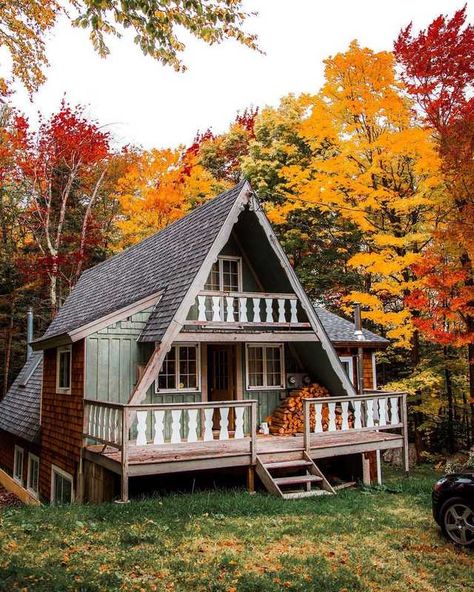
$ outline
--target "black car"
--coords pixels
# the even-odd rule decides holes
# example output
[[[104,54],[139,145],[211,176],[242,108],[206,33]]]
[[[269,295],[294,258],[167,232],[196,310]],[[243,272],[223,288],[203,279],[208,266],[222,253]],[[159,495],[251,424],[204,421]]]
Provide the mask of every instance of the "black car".
[[[465,547],[474,547],[474,472],[447,474],[433,485],[432,499],[433,515],[445,535],[456,544]]]

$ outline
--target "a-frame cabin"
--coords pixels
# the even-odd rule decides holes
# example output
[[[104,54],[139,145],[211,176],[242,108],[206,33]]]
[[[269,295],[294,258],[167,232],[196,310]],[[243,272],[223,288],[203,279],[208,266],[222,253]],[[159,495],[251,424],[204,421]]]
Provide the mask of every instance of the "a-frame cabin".
[[[370,461],[382,449],[399,448],[407,449],[405,394],[369,391],[358,394],[315,309],[297,278],[248,182],[242,182],[157,234],[85,272],[43,337],[33,342],[34,350],[43,352],[42,366],[37,362],[33,372],[42,372],[40,433],[37,450],[40,496],[51,501],[129,499],[129,480],[154,475],[158,480],[171,473],[240,467],[247,468],[249,488],[253,488],[255,471],[269,492],[287,498],[335,492],[320,465],[322,459],[334,459],[353,477],[362,468],[365,481],[370,478]],[[306,384],[317,384],[325,397],[298,399],[300,424],[292,435],[281,435],[267,424],[284,402]],[[361,334],[357,339],[370,342]]]

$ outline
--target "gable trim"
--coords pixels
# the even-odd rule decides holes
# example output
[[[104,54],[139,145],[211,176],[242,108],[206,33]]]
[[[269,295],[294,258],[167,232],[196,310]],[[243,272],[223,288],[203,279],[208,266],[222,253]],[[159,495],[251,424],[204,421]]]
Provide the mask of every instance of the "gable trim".
[[[52,337],[38,340],[32,343],[33,350],[39,350],[66,345],[77,342],[98,331],[108,326],[125,319],[132,315],[158,303],[164,293],[164,289],[150,295],[96,320],[95,320],[67,333]]]
[[[173,342],[183,327],[189,310],[192,305],[197,294],[204,286],[213,264],[217,259],[219,254],[229,239],[233,228],[238,219],[240,213],[249,202],[252,191],[247,180],[243,185],[230,210],[202,265],[187,290],[173,318],[167,328],[160,343],[156,345],[155,349],[149,360],[141,377],[131,394],[129,404],[140,404],[144,399],[148,389],[154,381],[162,365],[164,358],[171,347]]]

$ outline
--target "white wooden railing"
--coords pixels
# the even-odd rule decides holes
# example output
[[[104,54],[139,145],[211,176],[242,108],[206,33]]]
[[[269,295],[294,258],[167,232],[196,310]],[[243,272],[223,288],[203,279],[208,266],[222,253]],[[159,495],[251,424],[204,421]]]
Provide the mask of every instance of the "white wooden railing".
[[[86,400],[85,407],[84,437],[93,439],[101,443],[121,448],[124,443],[139,446],[208,442],[216,440],[256,439],[257,400],[250,400],[215,402],[196,402],[135,405],[121,405],[107,402]],[[246,425],[250,429],[247,434]]]
[[[188,319],[185,324],[196,324],[200,325],[214,323],[247,325],[308,326],[308,323],[299,321],[299,307],[298,300],[295,294],[254,293],[254,292],[243,293],[203,291],[196,297],[197,319]]]
[[[407,453],[408,455],[406,393],[400,392],[365,391],[365,394],[352,397],[345,396],[303,399],[304,427],[304,447],[309,453],[311,446],[311,437],[325,433],[342,433],[368,431],[401,430],[404,442],[404,459],[408,467]]]

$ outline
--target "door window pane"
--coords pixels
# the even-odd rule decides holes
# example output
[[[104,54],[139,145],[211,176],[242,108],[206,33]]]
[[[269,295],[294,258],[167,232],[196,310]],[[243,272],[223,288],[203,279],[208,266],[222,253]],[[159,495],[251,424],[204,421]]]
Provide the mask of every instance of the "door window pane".
[[[253,346],[248,348],[248,362],[249,386],[253,387],[264,386],[264,372],[263,347]]]

